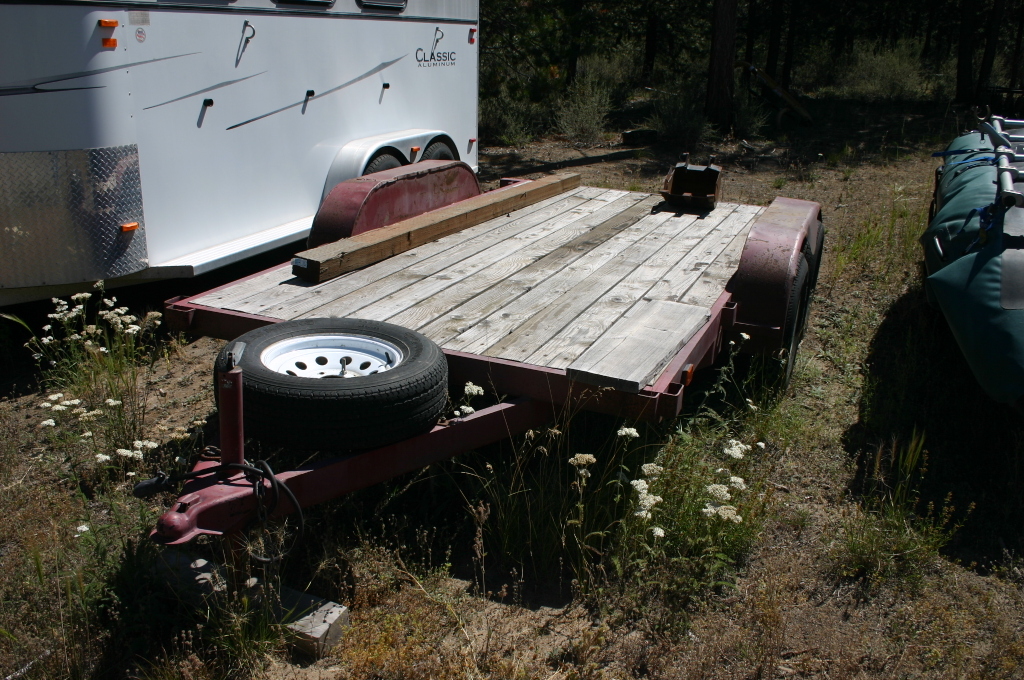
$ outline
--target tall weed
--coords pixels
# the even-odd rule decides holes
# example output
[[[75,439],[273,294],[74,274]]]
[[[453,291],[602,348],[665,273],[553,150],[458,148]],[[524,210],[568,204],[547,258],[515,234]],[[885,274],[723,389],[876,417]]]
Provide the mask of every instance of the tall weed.
[[[578,74],[577,78],[570,84],[557,109],[555,118],[559,131],[571,141],[578,144],[596,144],[602,140],[607,122],[607,117],[611,107],[611,93],[594,72],[585,71]]]

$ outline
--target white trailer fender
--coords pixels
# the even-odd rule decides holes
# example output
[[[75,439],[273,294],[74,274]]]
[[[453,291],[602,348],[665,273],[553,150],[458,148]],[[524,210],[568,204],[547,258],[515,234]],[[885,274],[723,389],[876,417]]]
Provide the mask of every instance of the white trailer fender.
[[[404,164],[418,161],[421,155],[433,141],[445,141],[459,160],[459,153],[448,134],[440,130],[418,129],[409,129],[351,140],[340,148],[327,174],[321,198],[321,203],[335,186],[341,182],[362,175],[368,163],[383,150],[391,150]]]

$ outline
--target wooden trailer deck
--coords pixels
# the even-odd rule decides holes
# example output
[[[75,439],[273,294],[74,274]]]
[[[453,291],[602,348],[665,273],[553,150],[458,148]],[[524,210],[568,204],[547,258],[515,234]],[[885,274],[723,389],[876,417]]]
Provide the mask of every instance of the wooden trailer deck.
[[[681,214],[661,208],[661,198],[643,193],[581,187],[322,283],[315,285],[293,276],[290,263],[190,299],[190,303],[220,310],[281,320],[315,317],[348,317],[381,320],[418,330],[444,348],[564,370],[570,379],[637,393],[657,377],[671,359],[704,324],[737,267],[750,226],[764,207],[721,203],[706,215]]]

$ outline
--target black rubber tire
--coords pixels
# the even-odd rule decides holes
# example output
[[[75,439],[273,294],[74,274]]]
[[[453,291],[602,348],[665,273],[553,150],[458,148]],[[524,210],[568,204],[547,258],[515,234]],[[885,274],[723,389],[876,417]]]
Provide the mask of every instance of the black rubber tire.
[[[217,358],[216,372],[227,370],[229,351],[237,357],[240,343],[246,343],[237,362],[243,371],[243,405],[245,434],[265,444],[300,451],[340,452],[370,449],[396,442],[429,431],[438,421],[448,404],[448,371],[444,355],[436,344],[419,333],[393,324],[369,320],[331,319],[304,319],[273,324],[251,331],[228,343]],[[373,375],[328,380],[282,374],[268,368],[261,361],[262,352],[271,344],[290,338],[331,333],[343,333],[385,340],[399,348],[404,356],[403,361],[393,369]]]
[[[368,162],[364,171],[363,175],[371,174],[377,172],[397,168],[403,165],[402,160],[390,152],[385,151],[380,153]]]
[[[810,288],[812,292],[816,287],[820,271],[823,254],[825,231],[823,226],[819,220],[816,241],[816,247],[812,253],[807,240],[804,244],[803,253],[807,260],[810,270]]]
[[[454,151],[445,142],[437,141],[429,145],[420,158],[420,160],[457,160]]]
[[[783,327],[783,347],[785,363],[782,378],[782,389],[788,387],[794,370],[796,355],[805,331],[809,312],[810,300],[812,289],[810,285],[810,266],[805,256],[801,254],[797,271],[792,283],[787,309],[786,321]]]

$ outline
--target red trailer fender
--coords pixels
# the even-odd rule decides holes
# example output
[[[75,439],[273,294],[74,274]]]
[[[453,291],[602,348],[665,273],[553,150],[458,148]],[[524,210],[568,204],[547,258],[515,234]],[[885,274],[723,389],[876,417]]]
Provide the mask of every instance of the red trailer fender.
[[[814,279],[821,259],[819,233],[821,229],[821,205],[815,202],[777,197],[752,226],[742,253],[738,268],[727,289],[737,306],[733,334],[745,333],[750,336],[745,348],[754,351],[774,351],[782,348],[792,288],[802,257],[807,257]]]

